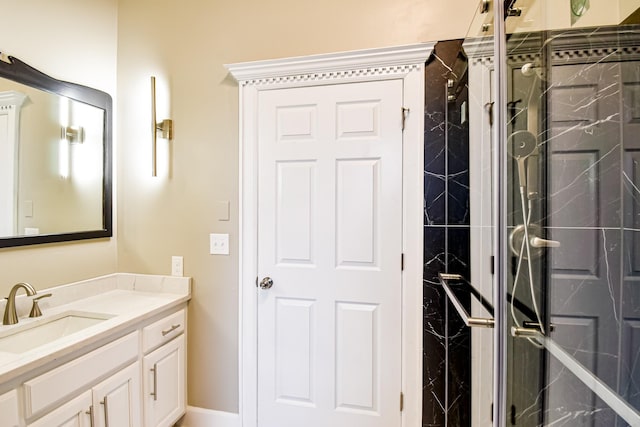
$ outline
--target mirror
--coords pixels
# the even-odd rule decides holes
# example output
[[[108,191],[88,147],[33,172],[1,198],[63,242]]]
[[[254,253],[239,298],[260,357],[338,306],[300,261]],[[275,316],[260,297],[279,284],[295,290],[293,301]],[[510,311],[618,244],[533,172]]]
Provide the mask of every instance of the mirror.
[[[0,248],[7,247],[107,237],[112,236],[112,101],[109,94],[92,88],[54,79],[13,57],[8,57],[8,61],[0,60]]]

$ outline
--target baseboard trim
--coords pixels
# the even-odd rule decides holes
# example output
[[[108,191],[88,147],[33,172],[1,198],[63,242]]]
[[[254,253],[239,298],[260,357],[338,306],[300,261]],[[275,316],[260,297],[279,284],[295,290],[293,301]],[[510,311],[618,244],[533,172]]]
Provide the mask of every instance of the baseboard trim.
[[[196,407],[188,406],[185,417],[181,421],[179,425],[181,427],[241,427],[240,418],[238,414],[212,410]]]

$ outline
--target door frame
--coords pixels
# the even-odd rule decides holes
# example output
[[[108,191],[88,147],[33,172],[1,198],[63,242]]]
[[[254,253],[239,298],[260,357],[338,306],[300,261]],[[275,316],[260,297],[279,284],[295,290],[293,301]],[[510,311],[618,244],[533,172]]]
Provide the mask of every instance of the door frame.
[[[424,109],[424,65],[433,50],[434,43],[421,43],[403,46],[232,64],[225,66],[239,84],[239,342],[239,414],[241,427],[257,427],[257,331],[257,300],[256,283],[257,277],[258,163],[257,150],[258,96],[260,91],[277,89],[370,81],[403,80],[404,109],[409,109],[403,134],[403,190],[403,240],[404,268],[402,272],[402,388],[404,396],[404,409],[402,413],[402,426],[417,427],[421,425],[422,411],[422,326],[423,232]],[[398,110],[398,120],[402,120],[402,112]]]

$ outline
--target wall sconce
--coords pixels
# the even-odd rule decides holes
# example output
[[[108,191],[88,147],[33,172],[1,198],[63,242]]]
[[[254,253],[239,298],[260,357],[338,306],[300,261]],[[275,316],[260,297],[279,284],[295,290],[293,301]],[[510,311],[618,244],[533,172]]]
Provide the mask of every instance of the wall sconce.
[[[84,131],[83,127],[77,126],[63,126],[61,129],[61,139],[65,140],[70,144],[79,144],[84,142]]]
[[[85,132],[83,127],[79,126],[71,126],[70,124],[74,115],[75,109],[70,99],[65,97],[59,97],[59,110],[60,136],[58,152],[58,163],[59,173],[62,178],[66,179],[70,177],[72,156],[71,147],[72,144],[80,144],[84,142],[85,138]]]
[[[156,92],[155,77],[151,76],[151,80],[152,112],[151,116],[152,124],[152,176],[157,177],[157,141],[158,133],[160,133],[160,137],[168,140],[172,140],[173,134],[173,124],[171,119],[165,119],[160,122],[156,122]]]

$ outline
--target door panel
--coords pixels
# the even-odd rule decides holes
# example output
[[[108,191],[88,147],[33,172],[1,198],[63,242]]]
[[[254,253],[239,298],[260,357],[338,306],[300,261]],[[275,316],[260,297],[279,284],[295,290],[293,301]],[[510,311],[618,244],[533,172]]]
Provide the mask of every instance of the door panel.
[[[165,427],[172,426],[185,410],[185,381],[185,350],[184,335],[181,335],[144,357],[143,361],[144,383],[144,418],[146,427]]]
[[[115,426],[122,427],[133,427],[141,425],[140,398],[140,364],[137,362],[115,374],[100,384],[93,388],[93,403],[95,414],[95,421],[96,427],[111,427]]]
[[[271,289],[258,290],[258,418],[260,426],[348,426],[359,425],[387,427],[399,426],[401,312],[402,190],[402,84],[400,80],[262,91],[259,96],[258,147],[259,164],[258,199],[258,270],[261,278],[272,277],[274,285]]]
[[[29,425],[29,427],[88,427],[93,424],[91,417],[91,413],[96,408],[92,408],[92,395],[91,391],[87,391],[68,402],[65,403],[35,422]]]
[[[315,370],[314,361],[314,350],[313,346],[316,341],[315,332],[312,323],[315,301],[298,299],[276,298],[276,341],[275,346],[278,353],[276,357],[276,398],[280,401],[288,400],[292,404],[314,404],[313,388],[313,374]]]

